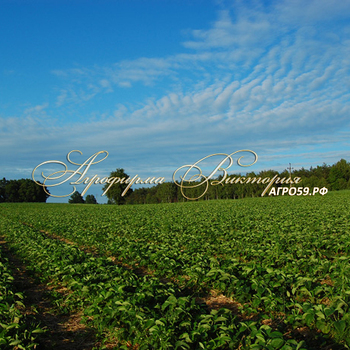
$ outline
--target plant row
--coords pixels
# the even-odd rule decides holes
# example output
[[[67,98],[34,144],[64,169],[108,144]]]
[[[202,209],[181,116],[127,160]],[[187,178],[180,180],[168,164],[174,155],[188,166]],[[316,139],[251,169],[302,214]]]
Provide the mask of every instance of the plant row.
[[[14,278],[11,271],[8,260],[4,255],[3,251],[0,248],[0,349],[32,349],[36,347],[38,335],[44,331],[36,325],[33,320],[29,320],[23,313],[24,306],[23,302],[24,296],[22,292],[17,292],[14,286]]]
[[[337,340],[349,341],[346,336],[350,329],[348,318],[350,268],[348,250],[350,244],[348,235],[349,221],[345,199],[349,197],[349,193],[339,193],[328,197],[255,199],[239,201],[188,203],[174,205],[121,207],[99,206],[45,206],[45,220],[36,209],[17,212],[9,207],[9,215],[14,219],[26,222],[39,229],[43,229],[97,251],[104,256],[112,255],[119,261],[135,267],[145,267],[155,275],[174,278],[183,287],[198,291],[203,291],[214,288],[228,295],[234,295],[235,300],[244,304],[244,311],[252,313],[282,313],[286,322],[293,327],[306,326],[334,336]]]
[[[116,349],[127,349],[131,347],[138,349],[232,349],[243,348],[266,349],[302,349],[305,342],[296,340],[289,336],[284,336],[285,326],[273,328],[262,323],[263,318],[243,321],[227,309],[209,310],[205,304],[196,303],[196,297],[175,283],[163,283],[156,276],[138,275],[131,270],[114,264],[111,258],[87,253],[75,246],[49,237],[44,233],[5,218],[0,224],[1,232],[5,232],[12,250],[24,259],[28,267],[45,281],[68,290],[65,294],[56,293],[56,302],[64,312],[84,310],[85,322],[96,329],[99,335],[110,339],[117,339]]]

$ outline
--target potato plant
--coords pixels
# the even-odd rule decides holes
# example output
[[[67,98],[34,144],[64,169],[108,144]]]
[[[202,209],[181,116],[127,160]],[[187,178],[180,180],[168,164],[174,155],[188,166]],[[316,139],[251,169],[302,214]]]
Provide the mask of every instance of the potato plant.
[[[69,312],[77,308],[84,309],[86,318],[102,334],[113,331],[120,342],[120,349],[134,343],[141,348],[221,349],[241,347],[259,349],[308,349],[325,347],[350,348],[350,312],[348,307],[350,300],[349,234],[350,222],[349,206],[350,192],[344,191],[323,196],[256,198],[250,199],[192,202],[152,205],[118,206],[71,206],[63,204],[1,204],[1,233],[6,235],[15,254],[21,256],[32,269],[45,280],[64,284],[73,292],[67,300],[58,301]],[[214,290],[232,299],[241,307],[236,312],[218,307],[212,310],[198,300]],[[308,337],[300,333],[299,329],[307,329]]]

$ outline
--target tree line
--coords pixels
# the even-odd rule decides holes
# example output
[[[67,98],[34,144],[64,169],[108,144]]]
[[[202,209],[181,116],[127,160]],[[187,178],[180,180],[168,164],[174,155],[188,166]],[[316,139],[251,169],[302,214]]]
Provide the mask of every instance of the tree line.
[[[298,170],[280,172],[273,170],[265,170],[258,173],[252,172],[245,174],[244,177],[268,178],[272,179],[276,175],[281,178],[293,178],[298,177],[302,179],[300,183],[291,185],[298,187],[307,187],[311,188],[316,187],[320,188],[325,187],[330,191],[350,189],[350,163],[342,159],[331,166],[324,163],[323,165],[308,169],[302,168]],[[184,201],[188,200],[181,194],[181,188],[172,182],[166,182],[153,187],[136,189],[129,193],[119,204],[146,204]],[[259,197],[267,185],[260,183],[229,183],[222,185],[209,185],[207,190],[203,196],[197,200],[225,199],[235,199],[249,197]],[[190,198],[197,198],[206,190],[203,185],[190,189],[185,189],[184,194]],[[228,176],[238,178],[243,174],[233,174]],[[113,204],[113,193],[111,191],[109,201]],[[277,187],[290,186],[283,184],[276,184]],[[216,180],[221,180],[223,176],[219,176]],[[270,192],[268,191],[265,196]]]
[[[228,176],[238,178],[242,176],[254,178],[268,178],[272,179],[276,175],[281,178],[292,178],[299,177],[303,181],[293,186],[300,187],[325,187],[331,191],[337,190],[350,189],[350,163],[343,159],[331,166],[324,164],[315,168],[294,170],[290,172],[286,170],[280,173],[274,170],[265,170],[258,173],[251,172],[244,175],[240,174],[232,174]],[[125,196],[121,196],[127,184],[114,183],[106,194],[108,200],[108,204],[145,204],[186,201],[187,199],[182,195],[180,187],[172,182],[165,182],[156,186],[145,188],[129,189]],[[226,199],[234,199],[260,196],[266,187],[266,184],[254,182],[255,183],[240,183],[233,182],[222,185],[210,185],[205,189],[205,184],[192,188],[184,190],[185,196],[189,198],[196,198],[201,197],[197,200]],[[31,179],[7,180],[4,177],[0,182],[0,202],[45,202],[49,196],[44,190],[43,186],[39,186]],[[97,204],[96,198],[92,195],[87,195],[84,199],[77,190],[69,199],[69,203],[76,203]],[[129,177],[121,167],[111,173],[110,177],[127,178]],[[211,180],[220,181],[223,177],[219,177]],[[103,189],[104,192],[108,185],[106,184]],[[287,186],[282,184],[275,185],[276,186]]]
[[[49,196],[45,191],[43,187],[36,184],[33,180],[29,179],[10,180],[6,180],[4,177],[0,182],[0,202],[45,202]],[[48,191],[46,187],[44,188]]]

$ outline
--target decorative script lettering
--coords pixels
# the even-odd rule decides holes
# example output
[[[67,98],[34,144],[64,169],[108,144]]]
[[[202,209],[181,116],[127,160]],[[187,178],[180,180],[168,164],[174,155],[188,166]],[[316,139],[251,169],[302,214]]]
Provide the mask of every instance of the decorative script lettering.
[[[257,162],[258,158],[257,154],[253,151],[249,150],[239,150],[230,154],[222,153],[211,154],[190,165],[184,165],[178,168],[173,174],[173,180],[176,185],[180,187],[182,196],[190,200],[195,200],[200,198],[205,195],[210,185],[215,186],[220,185],[256,183],[266,185],[266,187],[260,196],[264,196],[273,184],[297,184],[302,181],[300,177],[288,178],[281,178],[276,175],[271,178],[237,176],[231,177],[228,174],[228,170],[234,163],[233,156],[240,153],[245,153],[236,160],[237,164],[242,167],[248,167],[253,165]],[[164,177],[154,177],[141,178],[137,175],[122,178],[116,177],[101,177],[96,174],[92,176],[87,176],[88,170],[93,166],[105,160],[108,156],[108,151],[101,151],[94,154],[88,158],[82,163],[77,163],[71,160],[71,154],[76,152],[82,155],[82,152],[78,150],[73,150],[67,154],[67,159],[69,163],[78,167],[74,170],[69,169],[67,164],[63,162],[55,160],[46,161],[35,167],[32,173],[32,178],[38,185],[42,186],[47,194],[53,197],[66,197],[72,195],[76,190],[76,185],[86,185],[81,194],[83,196],[92,185],[104,185],[108,184],[102,194],[103,197],[114,184],[127,184],[121,195],[124,196],[133,184],[161,184],[165,181]],[[39,168],[48,165],[58,165],[63,166],[63,170],[56,171],[46,176],[42,170],[41,177],[44,179],[43,184],[36,180],[36,173]],[[65,195],[54,195],[48,192],[46,188],[59,186],[65,183],[68,183],[73,186],[73,191]],[[201,193],[195,197],[187,197],[183,190],[200,187]],[[245,165],[242,160],[246,155],[253,159]],[[215,166],[210,165],[214,158],[219,158],[219,161],[214,161]],[[208,169],[208,175],[204,175],[203,169]],[[176,176],[180,177],[177,183]],[[78,178],[73,181],[76,176]]]
[[[32,178],[38,185],[43,186],[46,193],[53,197],[66,197],[72,195],[76,190],[76,185],[82,184],[86,185],[81,194],[83,196],[91,186],[93,184],[107,184],[109,185],[102,194],[103,197],[106,194],[113,184],[121,183],[122,184],[128,184],[121,195],[124,196],[133,184],[160,184],[165,181],[165,177],[148,177],[147,179],[143,180],[137,175],[128,178],[108,177],[100,177],[96,174],[91,177],[87,177],[86,175],[91,166],[100,163],[108,157],[108,151],[101,151],[94,154],[88,158],[82,163],[73,162],[70,155],[74,152],[79,152],[82,156],[82,152],[78,150],[73,150],[67,154],[67,161],[70,163],[79,167],[75,170],[69,170],[67,165],[63,162],[55,160],[46,161],[38,165],[32,172]],[[48,165],[62,165],[65,170],[60,170],[47,175],[41,172],[41,176],[45,179],[42,184],[35,179],[35,173],[41,166]],[[58,186],[67,182],[73,186],[73,191],[68,194],[59,196],[49,193],[45,188]],[[74,176],[78,176],[77,180],[69,182]],[[105,155],[101,160],[96,160],[100,155]]]

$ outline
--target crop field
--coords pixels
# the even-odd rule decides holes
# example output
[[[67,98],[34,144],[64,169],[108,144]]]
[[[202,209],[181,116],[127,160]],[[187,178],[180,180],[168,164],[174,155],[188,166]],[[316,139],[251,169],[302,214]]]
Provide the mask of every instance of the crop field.
[[[350,349],[350,191],[340,191],[321,196],[255,198],[133,206],[11,203],[1,203],[0,208],[0,345],[0,349],[45,349],[42,340],[54,331],[42,322],[25,322],[24,313],[27,297],[19,282],[15,285],[16,269],[10,261],[17,258],[25,268],[25,273],[46,289],[54,314],[67,316],[78,315],[81,326],[89,330],[90,345],[74,346],[70,349],[281,349]],[[85,340],[81,337],[71,341],[81,342]],[[40,321],[40,307],[36,313]]]

